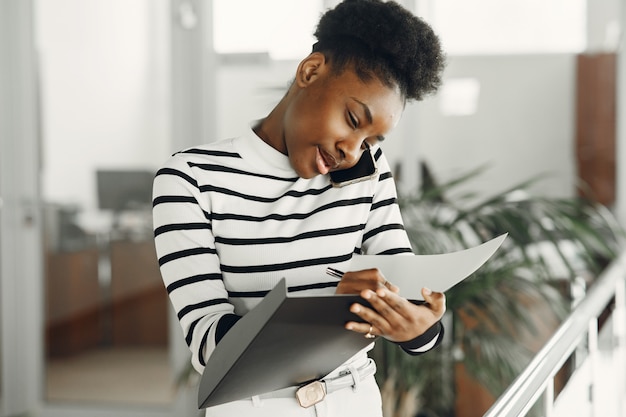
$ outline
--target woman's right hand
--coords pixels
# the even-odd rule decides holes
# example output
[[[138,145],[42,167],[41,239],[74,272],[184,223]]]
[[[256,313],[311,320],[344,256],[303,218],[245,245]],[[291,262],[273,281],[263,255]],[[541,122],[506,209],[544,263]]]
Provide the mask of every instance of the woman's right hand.
[[[364,290],[368,289],[374,291],[382,287],[386,287],[391,291],[395,293],[399,293],[399,288],[388,281],[386,279],[380,270],[376,268],[347,272],[342,276],[341,280],[336,289],[336,294],[359,294]]]

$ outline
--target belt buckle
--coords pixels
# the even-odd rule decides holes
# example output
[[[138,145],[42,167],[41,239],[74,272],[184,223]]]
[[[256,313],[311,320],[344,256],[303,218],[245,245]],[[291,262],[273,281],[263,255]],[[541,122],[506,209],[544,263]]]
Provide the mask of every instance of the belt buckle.
[[[314,381],[310,383],[299,388],[296,392],[296,397],[300,406],[304,408],[307,408],[320,402],[324,399],[326,395],[326,391],[324,383],[320,381]]]

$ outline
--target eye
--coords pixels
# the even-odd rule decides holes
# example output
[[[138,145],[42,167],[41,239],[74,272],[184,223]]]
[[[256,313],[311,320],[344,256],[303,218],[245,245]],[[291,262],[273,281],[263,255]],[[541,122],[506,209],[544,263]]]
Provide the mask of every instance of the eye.
[[[352,112],[348,111],[348,115],[349,123],[352,127],[354,129],[358,128],[359,123],[357,118],[356,117]]]

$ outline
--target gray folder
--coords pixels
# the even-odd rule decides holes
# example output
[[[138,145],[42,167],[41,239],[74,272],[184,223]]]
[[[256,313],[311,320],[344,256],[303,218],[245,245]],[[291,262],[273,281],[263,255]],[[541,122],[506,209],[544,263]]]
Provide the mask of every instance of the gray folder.
[[[360,334],[345,329],[344,324],[349,321],[363,321],[348,310],[355,301],[368,306],[366,301],[357,295],[339,295],[300,297],[288,297],[284,278],[254,309],[244,316],[231,328],[217,345],[207,363],[201,379],[198,395],[198,408],[205,408],[304,383],[324,377],[373,341]]]

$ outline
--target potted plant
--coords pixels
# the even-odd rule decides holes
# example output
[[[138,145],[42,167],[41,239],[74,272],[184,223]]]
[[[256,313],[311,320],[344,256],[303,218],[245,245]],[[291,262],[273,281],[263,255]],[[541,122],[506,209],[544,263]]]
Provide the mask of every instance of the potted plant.
[[[491,397],[481,402],[477,395],[497,397],[521,371],[568,310],[572,301],[570,284],[582,281],[589,283],[616,255],[623,233],[607,209],[583,197],[557,198],[533,196],[527,191],[538,177],[484,199],[478,199],[474,193],[458,194],[459,189],[485,170],[481,167],[441,185],[437,184],[424,163],[421,188],[418,195],[399,197],[406,229],[415,252],[421,254],[435,254],[465,249],[504,233],[509,233],[503,245],[489,261],[474,274],[447,292],[446,337],[439,349],[417,357],[404,354],[395,345],[380,341],[372,352],[378,364],[377,378],[382,390],[385,417],[445,416],[482,415],[490,405]],[[467,380],[479,382],[481,391],[471,391],[473,410],[459,399],[467,388]],[[455,403],[459,403],[461,409],[455,413]]]

